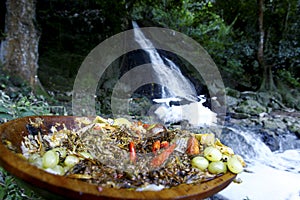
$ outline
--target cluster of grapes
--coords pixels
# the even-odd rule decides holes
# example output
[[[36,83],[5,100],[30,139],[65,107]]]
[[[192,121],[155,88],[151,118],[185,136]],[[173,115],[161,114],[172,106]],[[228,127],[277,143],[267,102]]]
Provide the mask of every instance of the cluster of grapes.
[[[233,173],[237,174],[242,172],[245,164],[243,160],[240,156],[236,155],[230,155],[222,154],[220,150],[217,148],[213,146],[209,146],[204,149],[203,156],[201,155],[194,157],[191,161],[192,166],[201,170],[204,171],[209,170],[207,171],[213,174],[227,173],[227,169]]]

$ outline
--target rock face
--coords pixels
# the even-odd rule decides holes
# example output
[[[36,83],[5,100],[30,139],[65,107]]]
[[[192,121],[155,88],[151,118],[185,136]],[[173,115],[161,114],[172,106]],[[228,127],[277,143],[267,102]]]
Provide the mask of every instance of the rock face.
[[[227,102],[227,109],[228,119],[229,123],[238,124],[247,127],[255,127],[259,130],[257,133],[261,138],[264,143],[267,144],[272,151],[275,151],[280,149],[279,137],[282,138],[292,135],[300,139],[300,112],[286,108],[281,102],[280,95],[271,95],[266,93],[244,92],[240,92],[228,89],[226,98]]]

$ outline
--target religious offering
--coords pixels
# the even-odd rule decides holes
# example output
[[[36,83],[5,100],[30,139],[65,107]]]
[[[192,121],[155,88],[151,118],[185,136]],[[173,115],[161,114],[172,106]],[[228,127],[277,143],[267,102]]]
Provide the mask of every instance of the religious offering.
[[[93,119],[84,117],[78,117],[75,121],[77,129],[67,128],[64,124],[58,122],[50,128],[47,133],[43,120],[38,118],[31,120],[26,126],[29,134],[23,137],[21,145],[21,156],[28,160],[31,164],[50,173],[74,179],[79,179],[83,181],[103,187],[116,188],[126,188],[139,191],[148,190],[160,190],[184,184],[198,184],[215,178],[228,172],[237,174],[242,172],[246,164],[239,155],[235,155],[231,148],[222,144],[220,140],[212,133],[202,134],[197,134],[187,130],[184,130],[168,128],[161,124],[147,124],[140,121],[130,121],[124,118],[108,119],[98,116]],[[9,144],[9,140],[5,143]]]

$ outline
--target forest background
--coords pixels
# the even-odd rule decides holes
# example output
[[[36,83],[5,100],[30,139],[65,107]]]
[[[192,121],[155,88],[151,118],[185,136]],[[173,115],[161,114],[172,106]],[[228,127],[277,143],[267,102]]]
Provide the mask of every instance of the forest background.
[[[171,0],[158,1],[142,0],[103,1],[99,0],[79,1],[49,0],[24,0],[17,3],[9,0],[1,3],[1,68],[12,77],[19,76],[33,87],[36,82],[37,75],[45,91],[52,96],[71,91],[77,71],[86,55],[97,45],[111,36],[131,28],[131,21],[135,20],[142,26],[153,26],[170,28],[185,34],[194,39],[207,50],[220,70],[225,86],[240,91],[265,91],[279,94],[281,101],[289,107],[299,109],[299,103],[300,45],[299,10],[300,2],[296,0],[283,0],[254,1],[232,0],[227,1],[209,0],[202,1],[190,0],[175,1]],[[29,14],[18,15],[22,10]],[[32,45],[22,46],[21,42]],[[21,47],[17,53],[16,47]],[[5,87],[5,82],[1,88]]]

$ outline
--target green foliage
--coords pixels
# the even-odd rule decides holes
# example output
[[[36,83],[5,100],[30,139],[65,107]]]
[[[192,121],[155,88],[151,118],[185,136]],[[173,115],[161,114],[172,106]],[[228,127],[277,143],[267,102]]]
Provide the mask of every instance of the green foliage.
[[[291,72],[284,69],[282,69],[277,72],[278,74],[278,78],[282,80],[284,80],[282,81],[286,83],[292,88],[300,88],[300,80],[299,76],[297,79],[294,75],[293,76]]]
[[[134,5],[131,16],[133,20],[139,21],[143,25],[147,25],[144,20],[147,19],[146,22],[150,20],[152,24],[169,28],[179,31],[186,34],[201,44],[208,52],[212,57],[214,61],[221,70],[225,79],[227,75],[234,81],[228,82],[230,86],[236,86],[233,82],[240,83],[242,79],[249,81],[244,75],[246,71],[244,67],[243,60],[245,57],[249,58],[249,52],[254,52],[252,43],[248,44],[246,39],[241,43],[234,41],[236,37],[240,36],[245,37],[243,34],[236,34],[233,32],[233,28],[238,18],[234,15],[229,24],[224,20],[222,12],[216,12],[215,1],[201,1],[201,2],[193,0],[177,1],[176,5],[172,5],[173,1],[168,0],[163,3],[156,1],[150,1],[153,2],[149,5],[147,1],[139,1]],[[244,45],[248,46],[248,52],[244,52]]]
[[[107,1],[94,0],[88,1],[71,1],[55,0],[49,1],[43,0],[38,2],[37,9],[38,22],[41,28],[42,34],[40,42],[40,76],[51,83],[46,88],[58,90],[63,90],[64,85],[58,85],[63,82],[71,85],[82,60],[92,48],[111,35],[118,33],[128,28],[128,21],[135,20],[142,26],[157,26],[170,28],[186,34],[196,40],[206,49],[220,69],[223,77],[229,80],[224,84],[242,90],[254,90],[258,88],[262,80],[262,71],[257,64],[257,45],[259,40],[257,17],[258,7],[256,1],[225,0],[206,0],[202,1],[190,0],[151,0]],[[295,0],[277,1],[265,1],[265,13],[264,17],[265,31],[265,60],[267,65],[274,66],[272,69],[277,76],[276,70],[286,69],[294,77],[300,76],[299,64],[300,50],[299,6],[299,1]]]
[[[45,100],[44,96],[37,96],[31,93],[29,95],[25,95],[21,93],[17,96],[13,98],[7,95],[4,91],[0,90],[0,124],[16,118],[32,115],[53,115],[53,108]],[[5,169],[0,168],[0,199],[7,200],[35,200],[42,199],[32,191],[32,190],[22,186],[16,179],[4,170]],[[2,78],[6,78],[1,76],[0,76]]]
[[[48,104],[45,100],[43,96],[36,96],[31,93],[29,96],[23,96],[21,93],[19,96],[15,101],[12,101],[10,97],[2,91],[0,91],[0,120],[3,122],[16,118],[21,117],[35,115],[49,115],[51,110],[49,105]]]
[[[0,90],[0,123],[3,123],[9,120],[20,117],[31,115],[46,115],[50,114],[50,106],[45,101],[44,97],[40,96],[36,96],[32,94],[25,96],[21,94],[14,100],[4,92],[5,91]],[[25,200],[27,199],[34,200],[43,199],[38,196],[31,190],[21,186],[17,183],[16,179],[5,171],[4,169],[0,168],[0,199],[7,200]]]
[[[15,182],[17,182],[13,176],[9,175],[6,171],[1,168],[0,169],[0,199],[5,200],[42,200],[42,198],[35,194],[32,190],[26,188],[22,188]]]
[[[300,42],[299,13],[300,4],[298,0],[279,1],[265,1],[264,23],[265,35],[265,61],[267,65],[271,65],[275,76],[279,75],[282,76],[284,75],[280,72],[275,71],[284,69],[290,72],[291,77],[285,77],[287,79],[299,77],[300,52]],[[226,23],[230,23],[236,16],[237,18],[232,30],[234,34],[233,42],[235,43],[232,50],[234,50],[242,64],[242,67],[248,77],[252,76],[251,84],[258,87],[261,81],[262,70],[258,68],[256,55],[257,51],[258,37],[258,32],[257,13],[258,9],[256,1],[251,1],[229,0],[227,1],[217,0],[214,7],[214,12],[218,13],[222,15]],[[248,53],[245,52],[246,49]],[[282,77],[277,78],[281,78],[286,79]]]

